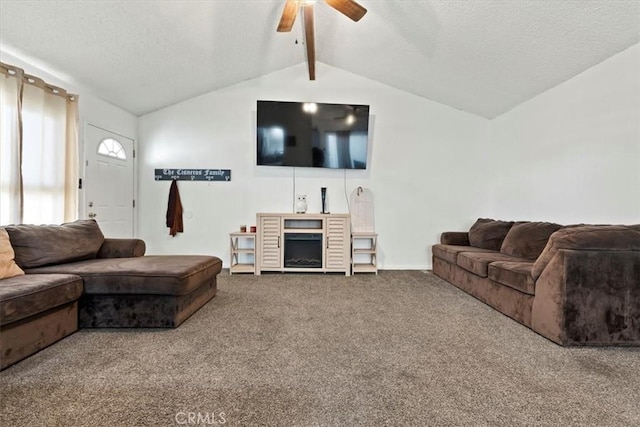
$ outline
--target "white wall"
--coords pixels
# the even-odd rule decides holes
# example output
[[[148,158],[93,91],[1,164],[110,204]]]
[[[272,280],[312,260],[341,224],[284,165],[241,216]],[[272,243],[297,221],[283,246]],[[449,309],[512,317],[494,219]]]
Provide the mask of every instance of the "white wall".
[[[229,232],[238,230],[241,224],[254,225],[257,212],[293,212],[293,168],[256,167],[256,103],[257,99],[369,104],[371,117],[368,167],[366,171],[295,168],[296,193],[308,195],[308,213],[321,211],[320,187],[328,187],[329,210],[334,213],[347,212],[347,195],[358,186],[369,187],[374,195],[376,228],[379,235],[379,259],[381,268],[430,268],[430,246],[437,241],[442,230],[468,228],[477,216],[488,213],[482,182],[485,172],[487,120],[436,103],[320,63],[317,67],[318,80],[310,82],[303,64],[204,95],[141,117],[139,123],[140,154],[139,159],[139,234],[147,243],[148,253],[215,254],[229,264]],[[232,170],[232,182],[178,182],[184,210],[185,232],[172,239],[165,225],[169,181],[153,181],[154,168],[219,168]]]
[[[492,189],[492,216],[503,219],[546,220],[565,224],[576,223],[640,223],[640,45],[635,45],[564,83],[532,99],[491,121],[489,127],[492,157],[494,161]]]

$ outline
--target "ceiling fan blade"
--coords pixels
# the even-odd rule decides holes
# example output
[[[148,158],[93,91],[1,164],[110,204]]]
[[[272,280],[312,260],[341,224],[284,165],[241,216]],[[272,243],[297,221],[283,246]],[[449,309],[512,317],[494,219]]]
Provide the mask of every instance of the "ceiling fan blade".
[[[305,4],[303,9],[304,15],[304,19],[305,41],[307,52],[307,58],[309,74],[309,80],[315,80],[315,50],[314,27],[314,23],[313,4]]]
[[[290,32],[294,23],[300,7],[300,3],[294,0],[287,0],[285,4],[281,18],[279,24],[277,28],[277,32]]]
[[[367,9],[362,6],[353,0],[325,0],[330,6],[354,21],[358,21],[367,13]]]

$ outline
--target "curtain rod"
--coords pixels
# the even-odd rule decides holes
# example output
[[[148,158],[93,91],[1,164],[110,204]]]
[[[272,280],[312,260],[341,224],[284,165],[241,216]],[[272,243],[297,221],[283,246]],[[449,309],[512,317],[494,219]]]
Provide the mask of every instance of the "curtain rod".
[[[78,100],[78,95],[76,94],[69,93],[64,89],[57,86],[46,83],[43,79],[37,77],[26,73],[23,69],[15,66],[0,62],[0,73],[10,77],[21,78],[24,84],[32,85],[44,89],[50,94],[59,96],[65,98],[70,101],[74,102]]]

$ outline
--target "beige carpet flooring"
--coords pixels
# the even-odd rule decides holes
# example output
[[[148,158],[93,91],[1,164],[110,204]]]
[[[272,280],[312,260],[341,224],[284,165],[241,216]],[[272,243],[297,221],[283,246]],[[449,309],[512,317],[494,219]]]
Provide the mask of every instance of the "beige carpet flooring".
[[[220,425],[240,426],[442,426],[453,425],[628,426],[640,425],[640,348],[562,348],[430,274],[417,271],[382,271],[378,276],[306,275],[219,275],[219,295],[175,330],[82,330],[0,373],[0,426],[131,426]]]

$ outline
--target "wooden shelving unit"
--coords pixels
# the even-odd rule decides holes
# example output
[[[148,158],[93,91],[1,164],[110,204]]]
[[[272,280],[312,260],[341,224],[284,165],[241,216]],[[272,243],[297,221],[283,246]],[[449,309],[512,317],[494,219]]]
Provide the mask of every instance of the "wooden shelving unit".
[[[244,232],[234,232],[230,234],[230,274],[237,273],[246,273],[255,274],[255,259],[256,237],[256,233]]]
[[[350,218],[348,214],[297,214],[275,213],[257,213],[258,234],[256,242],[256,263],[255,274],[259,275],[263,272],[319,272],[324,273],[339,272],[349,276],[351,272],[350,257]],[[318,236],[321,253],[321,263],[316,267],[299,268],[288,266],[285,259],[287,236],[291,234],[305,234]]]
[[[351,244],[352,252],[351,257],[352,269],[352,273],[374,273],[377,275],[378,271],[377,266],[377,233],[367,232],[351,232]]]

